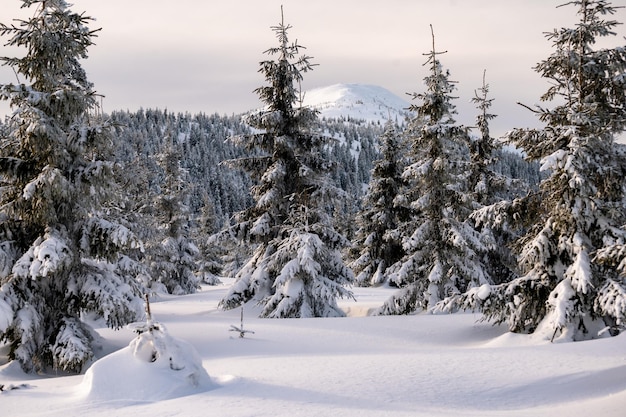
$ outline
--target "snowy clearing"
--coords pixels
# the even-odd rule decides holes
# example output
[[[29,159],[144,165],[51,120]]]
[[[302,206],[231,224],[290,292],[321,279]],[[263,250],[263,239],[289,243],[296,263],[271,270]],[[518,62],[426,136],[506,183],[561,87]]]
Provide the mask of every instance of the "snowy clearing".
[[[50,377],[24,374],[15,362],[0,366],[0,383],[5,385],[0,400],[2,415],[19,416],[201,416],[452,416],[623,416],[626,405],[626,335],[585,342],[552,344],[527,336],[508,333],[505,328],[477,321],[480,316],[474,314],[373,317],[365,315],[389,297],[393,290],[386,288],[354,288],[357,302],[345,300],[340,304],[348,313],[348,318],[306,319],[257,319],[258,309],[246,305],[244,327],[255,332],[239,339],[237,332],[229,332],[230,325],[240,325],[240,310],[222,311],[215,307],[229,286],[204,287],[200,293],[184,296],[166,296],[151,304],[154,320],[164,324],[181,349],[196,350],[210,378],[191,385],[173,371],[155,362],[138,362],[128,345],[136,336],[129,328],[118,331],[99,328],[103,341],[99,357],[107,357],[94,364],[87,375]]]

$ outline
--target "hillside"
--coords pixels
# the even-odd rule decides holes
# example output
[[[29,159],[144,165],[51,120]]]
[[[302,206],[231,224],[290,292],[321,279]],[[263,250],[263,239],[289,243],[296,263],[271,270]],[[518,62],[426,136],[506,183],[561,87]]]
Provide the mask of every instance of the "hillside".
[[[320,111],[320,118],[330,119],[363,120],[369,122],[384,124],[389,118],[401,124],[408,114],[407,110],[409,103],[383,88],[378,86],[361,84],[335,84],[306,91],[304,95],[304,105],[312,107]]]

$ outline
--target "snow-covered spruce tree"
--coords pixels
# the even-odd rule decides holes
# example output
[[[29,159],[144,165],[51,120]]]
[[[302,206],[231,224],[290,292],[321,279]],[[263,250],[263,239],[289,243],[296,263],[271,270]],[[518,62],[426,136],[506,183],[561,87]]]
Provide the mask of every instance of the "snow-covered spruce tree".
[[[489,121],[497,116],[488,112],[494,99],[488,97],[489,87],[485,79],[485,73],[483,73],[483,82],[482,87],[475,92],[475,96],[472,100],[476,105],[479,112],[476,119],[477,126],[480,133],[479,136],[472,138],[470,146],[470,165],[469,190],[474,193],[474,200],[480,206],[482,206],[495,203],[494,199],[495,195],[494,188],[498,179],[495,173],[490,169],[490,165],[494,162],[494,152],[500,148],[499,144],[491,137],[489,127]]]
[[[128,229],[105,219],[99,209],[106,198],[112,165],[107,158],[111,140],[107,123],[89,114],[96,109],[96,95],[78,60],[85,58],[95,32],[86,26],[90,18],[71,12],[64,0],[23,0],[23,7],[37,7],[33,17],[14,26],[0,25],[0,35],[11,35],[8,45],[27,47],[27,54],[21,58],[1,58],[4,64],[13,67],[21,83],[0,85],[0,99],[9,100],[13,113],[8,122],[8,136],[1,138],[0,175],[2,186],[0,209],[0,338],[10,346],[10,358],[19,361],[26,371],[45,371],[51,367],[69,371],[79,371],[93,356],[91,328],[81,320],[81,313],[93,312],[102,316],[110,327],[118,328],[137,319],[142,313],[140,290],[127,274],[118,274],[119,253],[124,246],[140,244]]]
[[[474,208],[479,208],[499,202],[505,199],[511,199],[527,193],[539,182],[526,177],[523,172],[516,172],[516,159],[522,162],[521,157],[516,153],[507,152],[502,149],[503,141],[492,137],[490,133],[489,121],[498,116],[488,113],[494,99],[489,98],[489,86],[486,82],[486,70],[483,74],[482,86],[476,90],[472,102],[476,104],[478,111],[476,118],[476,126],[479,132],[478,136],[472,135],[470,145],[470,160],[468,184],[469,191],[473,193]],[[523,166],[534,174],[533,165],[523,160]],[[510,169],[503,171],[503,165]],[[511,156],[515,157],[512,161]]]
[[[517,261],[511,247],[518,234],[519,224],[512,224],[505,215],[498,216],[496,221],[487,220],[501,207],[506,196],[519,195],[530,190],[525,181],[509,178],[492,170],[494,163],[499,162],[496,155],[503,155],[499,151],[501,147],[489,134],[489,121],[497,116],[487,113],[494,99],[488,98],[489,85],[485,82],[485,73],[484,71],[482,87],[477,90],[472,101],[476,104],[479,111],[476,121],[480,136],[471,138],[470,147],[470,161],[468,183],[468,189],[473,196],[472,203],[473,210],[468,220],[481,235],[483,239],[494,242],[487,251],[482,253],[484,266],[493,283],[497,284],[511,281],[515,276]],[[449,312],[476,309],[482,298],[488,295],[491,287],[485,282],[482,286],[469,287],[466,292],[452,294],[437,304],[436,311]]]
[[[309,56],[300,55],[301,46],[288,41],[287,32],[290,27],[282,22],[272,28],[279,41],[279,47],[268,49],[266,53],[277,58],[261,62],[261,71],[269,85],[256,89],[265,108],[248,115],[246,121],[260,133],[241,136],[235,139],[252,154],[247,158],[230,161],[231,165],[240,166],[248,172],[256,184],[251,191],[254,201],[253,206],[239,214],[232,229],[245,243],[257,245],[252,257],[237,274],[235,282],[220,304],[224,308],[233,308],[255,298],[264,306],[261,317],[319,317],[343,315],[336,302],[337,297],[352,296],[344,286],[352,280],[352,272],[342,262],[340,250],[347,242],[333,227],[328,211],[336,190],[329,180],[330,165],[324,146],[328,139],[310,130],[317,117],[315,111],[297,105],[297,89],[303,73],[312,69]]]
[[[198,242],[198,250],[199,250],[196,275],[200,283],[211,285],[217,285],[222,283],[219,277],[224,269],[223,262],[221,256],[223,254],[218,245],[213,245],[210,238],[217,232],[215,207],[208,194],[205,190],[201,190],[203,205],[196,221],[196,225],[193,229],[194,233],[193,239]]]
[[[372,169],[371,179],[367,193],[363,200],[363,208],[358,214],[356,221],[359,228],[352,248],[355,258],[349,265],[356,275],[355,284],[362,286],[378,285],[387,282],[387,268],[399,261],[404,254],[401,239],[395,232],[400,221],[406,220],[404,208],[395,204],[395,199],[401,191],[403,186],[402,174],[404,166],[405,149],[398,127],[395,123],[388,121],[380,138],[381,144],[381,156]]]
[[[537,107],[532,109],[547,126],[542,129],[516,129],[507,136],[533,160],[540,160],[547,177],[541,184],[538,193],[502,206],[503,211],[522,217],[526,215],[532,216],[531,226],[520,241],[519,265],[523,275],[509,283],[494,287],[475,300],[487,319],[507,323],[513,332],[535,332],[551,340],[578,340],[597,336],[599,326],[623,324],[626,317],[626,283],[618,268],[624,254],[614,248],[626,242],[626,233],[623,228],[625,217],[623,180],[626,170],[624,155],[615,142],[616,135],[624,130],[626,118],[626,47],[593,50],[597,38],[615,34],[611,30],[619,23],[608,18],[617,11],[608,2],[601,0],[584,0],[567,3],[578,8],[579,23],[573,28],[558,29],[545,35],[554,45],[554,53],[536,66],[536,71],[550,81],[551,86],[542,97],[542,101],[556,101],[552,109]],[[535,208],[527,211],[519,208]]]
[[[502,201],[506,195],[519,195],[528,191],[528,185],[523,181],[510,178],[495,172],[493,167],[497,159],[497,153],[503,147],[490,134],[489,121],[497,116],[488,112],[494,99],[488,97],[489,87],[485,79],[486,70],[483,74],[482,86],[475,92],[475,96],[472,100],[476,105],[479,112],[476,118],[477,127],[480,134],[476,137],[472,137],[470,143],[469,190],[473,195],[473,209],[479,211],[483,207]],[[475,220],[470,215],[470,220],[481,233],[486,241],[496,242],[482,255],[485,257],[483,263],[494,283],[509,282],[514,276],[514,270],[516,270],[516,260],[511,250],[510,246],[516,235],[509,224],[501,224],[496,227],[490,227]]]
[[[159,241],[150,249],[152,279],[158,283],[164,285],[168,293],[178,295],[193,293],[198,289],[198,279],[195,274],[197,268],[196,261],[199,251],[189,235],[189,208],[185,188],[187,172],[180,166],[181,152],[178,145],[175,141],[175,132],[169,131],[164,152],[157,156],[158,163],[163,171],[164,178],[160,192],[155,201],[157,227],[161,231],[157,234]]]
[[[465,222],[471,210],[470,203],[471,199],[466,191],[466,171],[469,161],[467,128],[456,124],[453,116],[457,111],[452,103],[454,86],[449,79],[449,72],[442,69],[434,44],[433,34],[433,46],[425,65],[430,66],[430,73],[425,79],[426,92],[413,94],[413,100],[420,100],[422,104],[412,104],[410,109],[415,115],[408,123],[406,130],[406,139],[411,145],[410,157],[411,161],[402,174],[408,185],[404,192],[396,198],[396,203],[404,205],[411,211],[409,220],[400,224],[398,231],[403,238],[404,257],[389,275],[389,283],[401,288],[379,309],[378,314],[406,314],[422,309],[431,311],[441,299],[489,281],[483,270],[480,254],[486,249],[477,232]]]

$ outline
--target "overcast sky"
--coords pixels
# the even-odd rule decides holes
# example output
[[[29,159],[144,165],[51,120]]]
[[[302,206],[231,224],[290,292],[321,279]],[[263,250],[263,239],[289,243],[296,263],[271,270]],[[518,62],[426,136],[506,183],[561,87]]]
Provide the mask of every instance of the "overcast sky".
[[[535,104],[548,85],[531,69],[552,52],[551,45],[543,33],[557,27],[571,27],[577,20],[573,6],[556,8],[563,0],[211,0],[69,0],[76,12],[84,12],[97,20],[90,26],[103,28],[83,64],[97,91],[106,96],[103,103],[105,112],[121,109],[164,108],[175,112],[240,113],[260,105],[253,90],[264,83],[257,64],[264,58],[263,51],[278,44],[270,27],[280,22],[280,4],[284,6],[285,21],[294,27],[289,32],[290,39],[299,41],[318,66],[304,77],[303,88],[308,89],[338,83],[359,83],[379,85],[406,99],[406,92],[422,92],[427,69],[423,64],[432,44],[430,24],[434,26],[436,50],[449,52],[439,57],[443,66],[451,71],[451,80],[458,81],[458,121],[471,124],[475,116],[474,105],[469,102],[476,88],[480,87],[484,69],[495,101],[491,111],[499,116],[491,123],[493,135],[499,135],[514,127],[536,125],[536,117],[516,103]],[[33,9],[20,10],[20,0],[0,0],[0,20],[7,24],[14,18],[32,15]],[[10,69],[0,67],[0,83],[14,82],[15,77]],[[623,45],[626,29],[620,25],[618,36],[611,38],[610,46]],[[620,10],[614,19],[626,23],[626,10]],[[1,55],[17,55],[16,51],[3,47]],[[626,4],[626,0],[616,0],[613,5]],[[6,104],[1,105],[0,114],[7,112]]]

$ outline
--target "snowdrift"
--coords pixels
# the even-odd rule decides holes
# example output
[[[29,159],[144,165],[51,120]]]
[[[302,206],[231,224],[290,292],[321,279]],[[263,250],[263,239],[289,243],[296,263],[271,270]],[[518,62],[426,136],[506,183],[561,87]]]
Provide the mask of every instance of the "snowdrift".
[[[141,333],[126,347],[95,362],[87,371],[78,391],[90,401],[156,401],[176,398],[211,390],[214,386],[206,370],[202,367],[202,361],[195,348],[185,341],[172,337],[163,324],[149,322],[140,328]]]

